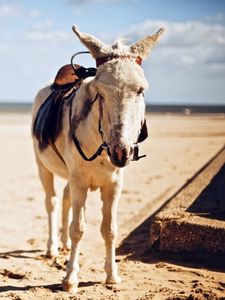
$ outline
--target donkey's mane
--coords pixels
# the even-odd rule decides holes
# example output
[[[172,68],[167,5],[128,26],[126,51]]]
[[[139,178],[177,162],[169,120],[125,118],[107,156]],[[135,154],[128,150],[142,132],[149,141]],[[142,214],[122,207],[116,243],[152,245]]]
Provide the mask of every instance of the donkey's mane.
[[[122,38],[115,39],[117,40],[113,43],[111,47],[114,49],[117,49],[123,47],[121,48],[126,48],[128,51],[128,45],[129,39],[124,37],[120,37]]]
[[[128,40],[127,38],[118,38],[113,44],[105,47],[101,50],[105,53],[103,54],[112,55],[128,55],[130,53],[129,48],[128,44],[127,46]]]

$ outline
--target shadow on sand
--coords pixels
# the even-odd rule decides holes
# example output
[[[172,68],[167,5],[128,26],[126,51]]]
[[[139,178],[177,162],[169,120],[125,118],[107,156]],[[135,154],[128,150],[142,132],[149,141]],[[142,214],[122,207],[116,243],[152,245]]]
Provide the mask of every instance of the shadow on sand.
[[[193,213],[201,217],[205,218],[216,219],[221,221],[225,221],[225,187],[224,189],[225,183],[225,163],[216,175],[215,175],[211,181],[207,186],[188,209],[187,212]]]
[[[11,285],[0,286],[0,293],[6,292],[25,291],[33,290],[38,289],[46,289],[54,293],[63,292],[62,284],[60,283],[56,283],[58,284],[38,285],[31,285],[21,286],[23,287]],[[0,252],[0,259],[10,259],[11,257],[15,258],[32,259],[44,259],[46,258],[45,255],[39,255],[41,253],[43,253],[43,250],[36,249],[38,250],[17,250],[5,252]],[[16,273],[6,270],[6,269],[1,272],[0,271],[0,275],[6,276],[9,278],[17,280],[21,280],[26,276],[23,274]],[[97,284],[101,284],[101,282],[88,281],[86,282],[79,282],[79,288],[84,288],[92,286]],[[38,254],[38,255],[39,256],[35,255],[33,254]],[[50,259],[47,260],[51,261]]]
[[[5,292],[12,291],[10,292],[17,291],[27,291],[32,289],[41,288],[48,289],[52,292],[57,292],[62,291],[62,285],[60,284],[51,284],[49,285],[42,285],[36,286],[38,285],[33,286],[29,285],[22,287],[15,286],[9,285],[4,286],[0,287],[0,293]]]
[[[151,264],[159,262],[169,262],[177,265],[195,268],[205,268],[211,270],[222,272],[225,272],[225,260],[224,253],[206,253],[201,251],[189,252],[182,252],[176,253],[165,251],[160,251],[157,242],[150,248],[148,243],[149,239],[150,224],[155,216],[161,208],[159,210],[148,218],[128,235],[122,242],[116,251],[116,255],[125,255],[127,259],[135,261],[139,261]],[[163,206],[164,207],[175,195],[169,198]],[[197,204],[200,200],[200,197],[197,198]],[[205,191],[201,194],[205,197]],[[216,178],[211,182],[215,183]],[[209,187],[205,188],[208,192]],[[224,168],[222,171],[224,172]]]
[[[117,255],[126,255],[126,259],[135,261],[139,261],[151,264],[161,262],[166,262],[181,266],[189,267],[194,268],[203,268],[214,271],[225,272],[225,258],[223,254],[219,253],[212,253],[212,254],[201,252],[184,252],[174,253],[166,251],[159,251],[157,243],[150,248],[148,244],[149,236],[149,230],[151,221],[153,217],[153,215],[147,219],[139,226],[128,235],[117,249],[116,252]]]
[[[0,258],[7,259],[11,257],[17,258],[34,259],[36,258],[34,256],[24,255],[25,254],[34,254],[43,252],[43,250],[37,249],[35,250],[17,250],[5,252],[0,252]]]
[[[63,292],[62,284],[60,283],[56,283],[58,284],[39,285],[29,285],[21,287],[11,285],[1,286],[0,289],[0,293],[7,292],[12,291],[10,292],[17,291],[27,291],[36,289],[40,288],[41,289],[46,289],[53,293]],[[103,284],[100,282],[89,281],[87,282],[79,282],[78,288],[83,288],[92,286],[98,284]]]

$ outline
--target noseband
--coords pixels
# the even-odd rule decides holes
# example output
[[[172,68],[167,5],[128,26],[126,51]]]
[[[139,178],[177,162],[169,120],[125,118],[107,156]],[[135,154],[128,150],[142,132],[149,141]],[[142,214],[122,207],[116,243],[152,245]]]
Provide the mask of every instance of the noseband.
[[[72,131],[72,109],[73,101],[70,102],[69,119],[70,131],[74,144],[82,158],[86,161],[92,161],[102,154],[102,151],[108,149],[108,143],[104,139],[102,128],[103,109],[101,100],[98,92],[93,100],[92,99],[91,106],[98,100],[99,104],[99,113],[98,130],[102,140],[102,143],[91,157],[87,157],[80,145],[79,141],[76,136]],[[97,70],[96,68],[87,68],[81,67],[77,70],[74,64],[73,60],[77,55],[85,53],[90,53],[85,51],[86,52],[79,52],[73,55],[71,59],[71,64],[74,70],[75,74],[77,74],[81,81],[86,78],[95,75]],[[141,127],[141,131],[137,140],[133,147],[133,156],[132,161],[136,161],[142,158],[147,156],[145,155],[139,156],[139,148],[138,144],[146,139],[148,135],[147,131],[146,120],[145,120]],[[103,64],[114,59],[125,59],[134,60],[137,64],[141,65],[142,61],[140,57],[126,56],[109,56],[96,59],[96,66],[98,67]]]

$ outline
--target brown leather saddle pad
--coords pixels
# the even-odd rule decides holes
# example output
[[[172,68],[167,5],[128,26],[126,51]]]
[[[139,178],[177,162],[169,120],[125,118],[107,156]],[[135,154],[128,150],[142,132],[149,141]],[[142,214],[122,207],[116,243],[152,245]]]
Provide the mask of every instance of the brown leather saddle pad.
[[[69,64],[60,68],[55,78],[54,83],[55,84],[60,86],[64,86],[68,84],[73,83],[80,78],[75,74],[75,71],[71,64]],[[77,69],[78,69],[82,66],[78,65],[73,66]]]

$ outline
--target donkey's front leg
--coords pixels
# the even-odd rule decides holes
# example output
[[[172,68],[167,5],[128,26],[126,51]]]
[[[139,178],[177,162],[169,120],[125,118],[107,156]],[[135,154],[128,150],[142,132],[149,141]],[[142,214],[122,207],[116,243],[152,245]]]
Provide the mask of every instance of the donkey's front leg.
[[[103,237],[105,241],[106,250],[105,269],[107,275],[106,279],[106,283],[112,283],[110,284],[120,283],[121,281],[120,277],[118,276],[117,267],[115,260],[115,245],[117,233],[117,227],[116,218],[118,201],[121,194],[121,182],[115,182],[101,188],[101,193],[103,204],[102,213],[103,211],[103,218],[101,226],[101,232]]]
[[[81,238],[84,232],[86,224],[85,221],[85,217],[84,213],[85,207],[85,202],[87,195],[87,188],[85,188],[74,184],[78,183],[78,180],[73,180],[73,182],[70,182],[70,189],[72,201],[73,218],[70,227],[70,236],[72,244],[71,249],[70,259],[67,265],[67,272],[66,276],[63,281],[63,290],[70,292],[76,292],[78,285],[78,280],[77,276],[79,269],[79,264],[78,260],[79,256],[79,251]]]
[[[62,218],[62,232],[61,239],[63,246],[63,250],[67,250],[66,251],[71,249],[71,242],[69,236],[69,225],[71,222],[72,215],[71,212],[71,199],[70,195],[69,184],[67,184],[64,189],[63,198]]]

